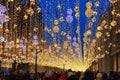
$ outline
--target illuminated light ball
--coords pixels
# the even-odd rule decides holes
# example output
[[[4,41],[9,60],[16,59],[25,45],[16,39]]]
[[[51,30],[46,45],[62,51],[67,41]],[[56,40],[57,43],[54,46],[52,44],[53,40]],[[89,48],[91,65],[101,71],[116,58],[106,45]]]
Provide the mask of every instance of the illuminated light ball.
[[[5,39],[2,35],[0,38],[0,42],[4,42],[5,40]]]
[[[91,22],[88,23],[88,28],[91,28],[93,25],[93,23]]]
[[[36,57],[36,54],[34,52],[33,57]]]
[[[75,51],[78,52],[79,52],[79,48],[75,48]]]
[[[71,40],[71,36],[69,35],[67,35],[67,39],[70,40]]]
[[[117,2],[119,0],[109,0],[111,4],[112,3],[113,4]]]
[[[85,33],[87,33],[87,35],[91,35],[92,34],[91,30],[89,30]]]
[[[110,31],[112,28],[112,26],[109,26]],[[114,26],[113,25],[113,27],[114,27]]]
[[[85,12],[86,17],[91,17],[93,14],[93,10],[91,9],[87,9]]]
[[[110,37],[110,33],[108,32],[105,33],[107,37]]]
[[[38,41],[37,40],[33,40],[32,43],[33,45],[37,45],[38,43]]]
[[[96,1],[95,4],[96,7],[98,7],[100,3],[98,2],[100,1]]]
[[[13,2],[15,0],[8,0],[8,2]]]
[[[8,48],[9,48],[13,47],[11,46],[11,42],[8,42]]]
[[[25,46],[22,44],[20,44],[20,48],[23,48]]]
[[[18,44],[16,44],[16,48],[19,48],[21,46]]]
[[[93,15],[97,15],[97,12],[95,11],[93,11]]]
[[[105,56],[105,54],[101,54],[103,55],[100,57],[104,58]]]
[[[6,13],[6,7],[1,5],[0,6],[0,12],[4,13],[5,11]]]
[[[50,45],[49,48],[50,50],[52,47],[52,45]]]
[[[36,48],[38,52],[40,51],[40,47],[38,45]]]
[[[39,6],[37,9],[38,14],[41,10],[41,8]]]
[[[25,39],[25,43],[28,43],[28,41],[29,40]]]
[[[105,25],[104,28],[107,29],[108,29],[108,25]]]
[[[70,40],[73,38],[70,36],[69,39]]]
[[[46,27],[45,26],[44,31],[48,31],[48,28]]]
[[[73,20],[73,16],[72,15],[68,15],[66,18],[67,23],[71,23]]]
[[[54,37],[54,34],[52,32],[51,36]]]
[[[90,9],[92,7],[92,3],[91,2],[87,2],[86,4],[86,8]]]
[[[37,59],[41,60],[43,58],[41,56]]]
[[[96,18],[94,16],[92,19],[92,22],[95,22],[96,20]]]
[[[118,33],[120,33],[120,29],[118,29]]]
[[[65,18],[61,17],[60,16],[59,21],[64,21],[64,19]]]
[[[35,2],[35,0],[30,0],[30,2]]]
[[[119,17],[120,17],[120,13],[117,13],[116,16]]]
[[[30,0],[30,3],[34,5],[35,4],[35,0]]]
[[[6,18],[6,22],[10,20],[10,18],[7,14]]]
[[[6,21],[6,15],[4,14],[0,14],[0,21],[1,23],[5,23]]]
[[[21,43],[25,42],[21,39],[20,42]]]
[[[73,12],[71,8],[69,9],[67,9],[67,13],[68,15],[72,15],[72,11]]]
[[[97,47],[97,50],[101,51],[101,47]]]
[[[48,33],[51,33],[52,30],[50,29],[48,29]]]
[[[16,9],[17,11],[21,11],[21,7],[19,5]]]
[[[83,39],[84,42],[87,42],[88,40],[87,36],[86,38],[85,36]]]
[[[26,46],[23,46],[23,48],[26,52]]]
[[[57,47],[59,45],[56,43],[55,42],[54,47]]]
[[[116,14],[116,10],[114,9],[111,11],[112,15],[115,15]]]
[[[17,24],[15,24],[13,25],[14,29],[17,27]]]
[[[96,39],[93,39],[92,42],[95,43],[96,41]]]
[[[66,34],[67,33],[63,31],[62,30],[61,35],[65,36]]]
[[[54,24],[57,25],[58,25],[58,20],[54,20]]]
[[[64,42],[63,48],[66,49],[67,49],[68,43],[69,42],[65,41]]]
[[[17,59],[20,57],[16,56],[14,57]]]
[[[77,41],[77,38],[75,37],[73,37],[73,41]]]
[[[56,49],[56,52],[59,53],[60,52],[59,49]]]
[[[36,27],[34,27],[34,31],[37,32],[38,30],[38,28]]]
[[[87,37],[87,33],[85,31],[84,36]]]
[[[76,54],[73,54],[74,57],[76,57]]]
[[[55,33],[59,32],[59,27],[58,26],[54,26],[53,29],[53,30]]]
[[[12,48],[13,47],[15,46],[15,42],[13,41],[11,41]]]
[[[107,22],[106,20],[103,20],[102,23],[103,24],[105,25]]]
[[[74,9],[75,12],[79,12],[79,7],[77,5]]]
[[[116,47],[116,44],[113,44],[112,47]]]
[[[78,47],[78,43],[77,42],[73,42],[72,44],[74,47]]]
[[[2,49],[3,47],[1,44],[0,47]],[[2,51],[2,50],[1,50],[1,51]]]
[[[59,3],[57,7],[59,10],[61,7],[61,5]]]
[[[60,51],[60,55],[63,55],[62,51],[61,53]]]
[[[4,28],[3,27],[2,23],[1,25],[0,23],[0,29]]]
[[[98,25],[97,30],[103,30],[103,29],[100,25],[99,27]]]
[[[35,39],[38,39],[38,37],[39,36],[35,35],[34,34],[33,39],[37,40]]]
[[[9,29],[5,29],[5,32],[8,33],[9,33]]]
[[[95,43],[91,43],[91,46],[94,47],[95,47],[96,44]]]
[[[117,25],[117,22],[114,20],[109,24],[113,27]]]
[[[97,38],[99,38],[103,35],[102,34],[101,32],[97,32],[96,35]]]
[[[17,37],[16,42],[17,43],[21,42],[20,41]]]
[[[78,14],[77,12],[75,15],[76,18],[79,18],[80,16],[79,12]]]
[[[7,51],[8,45],[5,45],[5,51]]]

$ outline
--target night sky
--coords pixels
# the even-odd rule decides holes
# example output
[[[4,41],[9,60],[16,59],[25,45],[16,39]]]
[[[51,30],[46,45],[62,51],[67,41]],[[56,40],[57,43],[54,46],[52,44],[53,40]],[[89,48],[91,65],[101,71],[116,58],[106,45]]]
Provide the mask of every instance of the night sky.
[[[59,18],[60,16],[60,11],[57,8],[57,6],[60,2],[63,8],[63,12],[61,12],[62,13],[64,18],[67,16],[67,9],[70,8],[73,10],[73,15],[72,13],[73,18],[73,22],[72,22],[70,27],[69,28],[65,26],[68,26],[65,21],[65,24],[63,21],[63,25],[59,25],[59,26],[61,30],[60,32],[64,30],[66,31],[64,32],[67,32],[71,30],[71,34],[70,35],[73,39],[73,37],[77,37],[76,31],[77,25],[77,19],[75,17],[75,13],[74,9],[76,5],[76,0],[43,0],[39,0],[40,4],[40,6],[42,9],[43,17],[43,21],[48,28],[51,29],[52,29],[53,25],[54,26],[52,22],[54,20]],[[83,47],[83,43],[84,45],[83,40],[84,34],[87,21],[87,17],[85,15],[86,6],[86,2],[90,1],[88,0],[80,0],[80,33],[82,44],[82,49]],[[96,28],[99,22],[99,17],[100,19],[101,14],[106,14],[108,11],[108,6],[110,6],[109,0],[98,0],[100,2],[100,6],[97,8],[96,9],[97,13],[98,11],[98,15],[96,17],[96,21],[93,25],[94,29],[94,33],[93,33],[95,37],[95,34],[94,34],[96,30]],[[52,44],[53,40],[52,42],[52,38],[50,34],[46,32],[45,35],[47,41]],[[66,40],[63,36],[58,35],[61,33],[59,33],[55,35],[59,36],[57,37],[57,41],[58,39],[61,43],[62,42]],[[92,9],[94,9],[94,3],[96,0],[91,0],[93,4],[93,5]],[[46,12],[50,14],[47,14],[47,18],[46,16]],[[67,2],[70,1],[69,3]],[[55,12],[54,14],[52,13]],[[63,1],[63,3],[61,2]],[[47,5],[47,7],[45,6]],[[46,3],[47,1],[47,4]]]
[[[51,1],[55,1],[53,5],[56,6],[58,5],[58,1],[52,0],[46,0],[42,1],[44,0],[39,0],[40,2],[40,7],[41,5],[43,15],[44,23],[47,24],[48,29],[49,27],[50,29],[52,24],[49,24],[52,22],[49,22],[51,18],[52,20],[53,16],[50,17],[48,16],[50,15],[49,13],[47,17],[49,17],[48,19],[48,21],[45,21],[46,17],[45,16],[45,11],[46,1],[48,1],[48,6],[50,7],[47,7],[47,11],[52,14],[52,9],[51,11],[52,7],[50,6],[51,4],[50,3]],[[86,8],[85,5],[87,0],[81,0],[80,3],[80,18],[81,32],[80,30],[81,34],[81,39],[82,41],[84,30],[85,32],[85,25],[86,21],[85,12]],[[71,30],[71,35],[72,37],[76,36],[76,31],[75,33],[76,29],[77,25],[76,26],[77,22],[77,21],[74,15],[75,15],[74,8],[76,4],[76,1],[75,3],[76,0],[68,0],[70,1],[69,6],[73,11],[72,17],[73,16],[74,17],[73,22],[70,24],[72,25],[71,28],[72,32]],[[64,19],[67,15],[66,14],[68,7],[67,9],[68,5],[67,4],[67,0],[62,0],[65,1],[66,1],[66,6],[65,4],[64,8],[65,6],[64,11],[66,11],[65,14],[63,11],[64,17]],[[48,41],[52,41],[53,40],[49,37],[52,37],[50,35],[46,33],[45,36],[46,34],[46,39],[50,39]],[[56,9],[58,8],[54,9],[55,10],[57,10],[55,12],[58,12],[58,14],[56,13],[56,15],[54,15],[57,19],[59,17],[59,11]],[[66,29],[66,33],[67,31],[69,29]]]

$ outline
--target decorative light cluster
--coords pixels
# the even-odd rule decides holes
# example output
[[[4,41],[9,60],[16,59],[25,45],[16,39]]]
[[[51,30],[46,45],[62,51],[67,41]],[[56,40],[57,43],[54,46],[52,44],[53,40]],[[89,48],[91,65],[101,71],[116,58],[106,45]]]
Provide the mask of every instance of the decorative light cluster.
[[[79,17],[80,19],[79,5],[78,0],[76,0],[77,5],[73,8],[70,8],[69,3],[70,5],[70,1],[65,1],[69,4],[64,4],[64,2],[60,3],[59,0],[57,6],[55,6],[51,4],[53,2],[48,2],[50,3],[50,7],[49,7],[52,12],[53,9],[57,9],[59,13],[49,12],[52,16],[50,17],[48,16],[48,12],[46,12],[50,10],[45,9],[43,11],[43,8],[41,9],[35,0],[30,0],[30,5],[27,6],[28,3],[20,4],[22,3],[15,1],[17,0],[8,0],[10,1],[6,2],[6,9],[5,6],[0,6],[0,23],[1,21],[0,28],[0,60],[5,63],[8,64],[7,62],[12,63],[13,63],[14,60],[18,62],[19,63],[29,63],[34,64],[36,54],[36,50],[38,54],[38,65],[45,66],[57,67],[63,69],[71,69],[75,71],[82,71],[86,69],[83,64],[82,52],[80,36],[80,26]],[[74,17],[78,20],[77,25],[77,30],[76,30],[78,37],[72,36],[71,35],[71,30],[72,24],[74,20]],[[44,35],[44,30],[46,35],[46,33],[49,33],[51,37],[52,35],[52,44],[47,42],[42,35]],[[39,21],[40,19],[39,20],[40,15],[39,15],[41,11],[44,12],[45,10],[45,14],[41,15],[43,18],[46,17],[46,19],[41,19],[41,21]],[[46,3],[44,8],[48,8],[48,3],[46,0],[45,3]],[[63,39],[63,41],[60,41],[60,36],[62,36],[66,39]],[[66,8],[65,14],[62,10],[62,9]],[[9,5],[13,6],[13,9],[8,6]],[[73,17],[74,10],[76,13]],[[44,22],[45,26],[44,24],[38,22]],[[42,25],[46,27],[43,29]],[[54,16],[56,15],[59,15],[59,17]],[[6,15],[3,16],[4,12]],[[65,5],[69,7],[65,7]],[[65,65],[65,67],[62,66]],[[13,5],[14,2],[14,7]],[[52,25],[47,25],[50,24]],[[67,28],[67,32],[66,30]],[[74,67],[73,65],[74,63]]]
[[[53,3],[59,3],[55,5],[54,6],[52,1],[48,2],[47,0],[41,4],[45,6],[46,7],[42,8],[43,16],[43,20],[45,24],[45,28],[44,30],[46,34],[45,36],[46,36],[47,41],[51,44],[48,49],[44,50],[46,51],[46,54],[52,55],[51,58],[54,55],[58,60],[53,59],[52,58],[51,63],[44,62],[49,65],[54,66],[61,68],[63,68],[64,63],[65,65],[65,69],[71,69],[75,71],[81,71],[86,69],[83,64],[82,50],[81,46],[80,29],[80,13],[79,6],[80,8],[79,1],[79,0],[74,1],[75,3],[75,7],[70,6],[70,3],[73,1],[68,1],[66,0],[65,2],[61,1],[62,2],[56,1]],[[72,34],[72,27],[77,27],[76,32],[73,37]],[[76,26],[71,25],[76,21]],[[74,62],[75,66],[76,67],[71,67],[73,66],[72,60]],[[77,36],[78,34],[78,37],[75,36]],[[77,18],[77,22],[76,20]],[[49,35],[51,36],[48,36]]]
[[[105,9],[104,5],[99,1],[101,0],[96,0],[94,1],[90,1],[86,3],[86,9],[87,7],[85,14],[87,18],[87,22],[88,22],[86,26],[86,30],[84,34],[84,40],[83,38],[84,44],[84,63],[86,67],[90,67],[92,64],[92,62],[95,62],[102,58],[106,57],[105,56],[110,54],[109,49],[110,47],[110,49],[117,48],[116,44],[117,45],[118,43],[113,40],[117,40],[118,39],[114,37],[116,36],[115,35],[119,33],[119,25],[120,25],[118,21],[119,17],[117,16],[119,13],[119,9],[118,11],[119,3],[118,5],[119,1],[118,0],[114,0],[105,1],[108,6],[109,1],[111,1],[109,2],[115,5],[112,5],[112,7],[107,6],[106,10],[108,8],[111,10],[109,11],[104,15],[104,12],[103,14],[101,10],[103,7],[103,11]],[[96,18],[99,17],[98,19]],[[99,8],[100,6],[100,10]],[[111,19],[112,17],[112,21]],[[114,36],[112,36],[113,34]],[[107,40],[107,44],[106,42]],[[113,39],[114,38],[116,39]]]

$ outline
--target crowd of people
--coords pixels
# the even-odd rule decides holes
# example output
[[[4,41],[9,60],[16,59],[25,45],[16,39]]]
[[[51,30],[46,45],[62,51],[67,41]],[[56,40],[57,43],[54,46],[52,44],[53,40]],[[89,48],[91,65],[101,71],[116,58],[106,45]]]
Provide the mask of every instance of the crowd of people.
[[[103,72],[98,72],[100,71],[95,72],[88,70],[87,70],[84,72],[75,72],[71,70],[61,72],[57,72],[53,71],[50,70],[50,71],[40,73],[34,74],[28,72],[20,71],[15,71],[8,74],[4,73],[5,72],[0,72],[0,80],[120,80],[120,73],[118,72],[114,72],[112,71],[108,74],[107,74]]]

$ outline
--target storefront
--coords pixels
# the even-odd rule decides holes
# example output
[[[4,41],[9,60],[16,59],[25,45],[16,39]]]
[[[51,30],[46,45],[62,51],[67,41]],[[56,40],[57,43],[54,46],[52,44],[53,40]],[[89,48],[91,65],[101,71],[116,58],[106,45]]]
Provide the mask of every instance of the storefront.
[[[120,72],[120,53],[118,53],[118,72]]]
[[[113,56],[114,64],[114,71],[120,72],[120,49],[111,54],[112,58]]]

